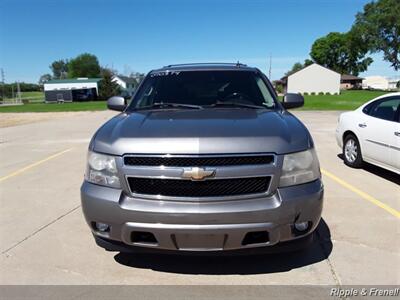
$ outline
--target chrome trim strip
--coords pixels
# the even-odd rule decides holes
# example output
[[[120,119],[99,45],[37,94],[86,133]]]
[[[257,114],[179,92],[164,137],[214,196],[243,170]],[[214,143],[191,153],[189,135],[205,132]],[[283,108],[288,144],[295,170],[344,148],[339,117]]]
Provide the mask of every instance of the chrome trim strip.
[[[170,158],[174,157],[181,158],[215,158],[222,157],[220,158],[229,157],[246,157],[269,156],[273,156],[273,161],[268,164],[257,164],[260,165],[271,165],[276,163],[276,159],[277,155],[273,153],[240,153],[238,154],[124,154],[122,157],[124,166],[129,167],[140,167],[142,166],[125,165],[125,157],[145,157]],[[246,166],[246,164],[242,164],[240,165],[231,165],[233,166]],[[229,167],[230,165],[224,165],[224,167]],[[207,167],[206,165],[202,165],[202,167]],[[217,165],[212,167],[218,167]],[[147,167],[146,165],[142,167]],[[172,165],[168,167],[173,167]]]
[[[391,147],[387,144],[375,141],[374,141],[367,139],[366,140],[366,141],[376,144],[382,146],[390,148]]]
[[[126,179],[129,178],[143,178],[150,179],[148,178],[155,179],[166,179],[191,181],[196,181],[194,182],[201,181],[209,181],[221,179],[221,180],[226,179],[234,179],[249,178],[266,177],[270,177],[272,181],[272,179],[273,175],[263,174],[260,174],[256,175],[252,175],[234,176],[218,177],[206,178],[203,180],[192,180],[189,178],[176,177],[160,176],[147,176],[129,175],[125,175]]]
[[[239,156],[237,157],[244,156],[263,156],[270,155],[275,157],[277,155],[276,154],[268,152],[264,153],[265,152],[261,153],[238,153],[218,154],[137,154],[133,153],[124,154],[123,157],[196,157],[232,157]]]
[[[273,172],[272,168],[263,168],[262,165],[254,165],[253,171],[248,168],[240,166],[236,167],[231,167],[209,168],[214,171],[215,171],[214,177],[205,178],[204,180],[230,179],[237,178],[262,177],[268,176],[273,177]],[[135,169],[136,173],[131,169],[125,171],[127,171],[124,175],[127,177],[145,178],[166,179],[191,180],[190,178],[184,178],[183,173],[187,167],[139,167]],[[235,175],[228,175],[234,173],[231,171],[235,171]],[[204,169],[208,170],[210,169],[207,167]],[[247,171],[252,171],[251,173]]]
[[[375,141],[374,141],[367,139],[366,140],[366,141],[379,145],[385,147],[399,151],[400,151],[400,148],[388,144]]]

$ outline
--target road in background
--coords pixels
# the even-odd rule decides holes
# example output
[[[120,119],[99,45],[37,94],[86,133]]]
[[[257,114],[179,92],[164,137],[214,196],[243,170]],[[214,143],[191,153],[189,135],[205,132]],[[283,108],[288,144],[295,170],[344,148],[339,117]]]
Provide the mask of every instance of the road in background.
[[[400,284],[400,219],[348,188],[352,187],[398,211],[400,210],[400,190],[398,178],[394,174],[374,167],[358,170],[346,167],[338,156],[339,152],[334,135],[338,112],[311,112],[303,111],[294,113],[307,125],[313,135],[322,169],[347,183],[347,187],[331,177],[324,176],[325,192],[325,204],[322,221],[317,232],[317,239],[308,252],[247,257],[212,258],[156,255],[128,255],[104,251],[96,246],[81,212],[79,192],[85,166],[87,145],[95,130],[115,113],[108,111],[71,113],[37,114],[33,123],[21,124],[11,122],[4,128],[0,128],[0,250],[0,284],[330,284],[335,285],[356,284]]]

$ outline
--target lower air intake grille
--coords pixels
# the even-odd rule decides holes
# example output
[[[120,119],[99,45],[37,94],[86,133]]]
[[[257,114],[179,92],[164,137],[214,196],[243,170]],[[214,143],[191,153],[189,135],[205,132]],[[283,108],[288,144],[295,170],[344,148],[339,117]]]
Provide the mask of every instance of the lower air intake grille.
[[[197,181],[173,179],[154,179],[144,178],[128,177],[128,182],[132,193],[152,195],[158,195],[176,197],[212,197],[227,196],[251,194],[258,193],[262,193],[267,191],[270,183],[270,177],[237,178],[233,179],[216,179],[201,181]]]

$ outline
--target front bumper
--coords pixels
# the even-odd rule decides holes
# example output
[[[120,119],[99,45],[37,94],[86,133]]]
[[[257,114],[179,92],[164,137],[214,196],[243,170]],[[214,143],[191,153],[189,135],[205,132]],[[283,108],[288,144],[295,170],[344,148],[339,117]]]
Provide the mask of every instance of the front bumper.
[[[157,249],[189,251],[209,251],[234,250],[275,245],[281,242],[289,241],[301,238],[313,232],[320,220],[323,203],[323,186],[321,180],[292,187],[280,188],[274,195],[252,199],[226,201],[202,202],[167,201],[132,198],[120,190],[100,186],[84,182],[81,188],[82,207],[86,220],[97,240],[109,241],[127,247],[133,246]],[[253,232],[268,232],[265,239],[251,243],[244,243],[247,234]],[[155,242],[139,241],[133,237],[138,233],[151,233],[155,238]],[[294,221],[299,222],[309,222],[310,228],[305,232],[300,233],[293,228]],[[95,226],[95,222],[102,222],[110,225],[110,230],[106,232],[99,232]]]

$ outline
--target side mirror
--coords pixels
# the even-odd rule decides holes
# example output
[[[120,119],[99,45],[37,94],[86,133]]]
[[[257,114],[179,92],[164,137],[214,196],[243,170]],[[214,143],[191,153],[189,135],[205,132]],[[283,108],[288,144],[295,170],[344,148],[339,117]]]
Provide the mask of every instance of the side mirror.
[[[304,105],[304,98],[302,95],[295,93],[288,93],[286,94],[285,94],[281,103],[283,106],[283,107],[287,109],[300,107]]]
[[[107,107],[111,110],[120,111],[124,111],[126,107],[126,103],[124,98],[119,96],[113,96],[107,100]]]

